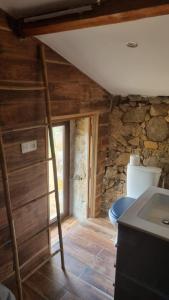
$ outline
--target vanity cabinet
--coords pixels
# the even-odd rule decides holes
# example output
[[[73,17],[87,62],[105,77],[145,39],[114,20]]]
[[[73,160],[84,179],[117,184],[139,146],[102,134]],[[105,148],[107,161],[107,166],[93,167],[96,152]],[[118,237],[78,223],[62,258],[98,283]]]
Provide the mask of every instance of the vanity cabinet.
[[[119,224],[118,229],[117,255],[116,268],[115,291],[115,300],[169,300],[169,241],[157,237],[145,232],[127,226],[123,224]]]

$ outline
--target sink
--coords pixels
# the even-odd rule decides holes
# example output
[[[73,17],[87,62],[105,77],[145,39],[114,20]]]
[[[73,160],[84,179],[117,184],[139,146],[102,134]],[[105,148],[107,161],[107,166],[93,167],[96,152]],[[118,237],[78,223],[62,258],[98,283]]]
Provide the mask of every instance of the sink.
[[[169,228],[169,196],[164,194],[158,193],[156,194],[154,194],[144,206],[139,213],[138,216],[143,219],[153,223],[158,224],[162,226],[168,226]]]
[[[140,230],[146,232],[150,234],[169,241],[169,190],[157,187],[152,186],[145,191],[134,203],[118,220],[118,224],[123,224]]]

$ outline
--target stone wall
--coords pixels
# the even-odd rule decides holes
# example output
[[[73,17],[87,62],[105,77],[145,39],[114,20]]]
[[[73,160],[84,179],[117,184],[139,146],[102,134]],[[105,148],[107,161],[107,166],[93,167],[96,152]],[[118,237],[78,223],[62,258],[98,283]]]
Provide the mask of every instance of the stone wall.
[[[126,194],[126,167],[131,153],[140,154],[142,166],[154,166],[162,168],[161,185],[169,189],[169,98],[165,97],[148,98],[144,98],[140,96],[130,96],[126,97],[115,97],[115,103],[109,116],[109,126],[108,130],[109,138],[109,142],[107,156],[105,164],[105,172],[103,180],[102,192],[101,211],[102,214],[107,214],[107,210],[116,199]]]

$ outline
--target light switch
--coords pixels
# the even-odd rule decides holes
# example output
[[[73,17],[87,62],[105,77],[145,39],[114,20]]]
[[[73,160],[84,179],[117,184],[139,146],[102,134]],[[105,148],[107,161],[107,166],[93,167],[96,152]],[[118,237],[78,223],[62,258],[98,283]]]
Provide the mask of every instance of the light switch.
[[[23,154],[34,151],[38,150],[37,149],[37,140],[31,140],[33,141],[26,142],[21,144],[21,150]]]

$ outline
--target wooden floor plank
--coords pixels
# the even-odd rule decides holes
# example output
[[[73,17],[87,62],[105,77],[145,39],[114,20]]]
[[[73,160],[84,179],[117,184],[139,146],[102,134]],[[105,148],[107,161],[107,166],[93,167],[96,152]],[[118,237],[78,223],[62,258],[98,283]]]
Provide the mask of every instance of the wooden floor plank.
[[[49,279],[50,280],[54,282],[57,277],[58,282],[63,284],[66,289],[71,293],[75,295],[81,299],[88,300],[109,300],[113,298],[108,295],[107,295],[93,286],[82,280],[71,273],[67,272],[65,273],[63,272],[55,266],[52,262],[46,264],[42,267],[41,272],[46,275]]]
[[[115,232],[109,223],[107,219],[91,220],[88,222],[81,224],[72,218],[63,224],[64,239],[63,240],[64,244],[65,260],[66,272],[62,271],[60,263],[60,254],[55,255],[52,259],[27,279],[23,286],[24,290],[24,300],[105,300],[113,300],[113,285],[115,274],[114,266],[116,259],[116,249],[111,239]],[[52,238],[52,248],[54,249],[58,248],[57,228],[54,228],[51,234]],[[16,285],[14,280],[8,281],[8,286],[15,294],[17,299]]]
[[[88,266],[96,270],[105,276],[107,276],[113,278],[114,274],[113,267],[115,259],[114,260],[113,259],[111,264],[105,264],[103,258],[93,255],[88,252],[83,251],[80,247],[74,246],[73,243],[66,241],[64,244],[65,251],[73,256],[78,258],[78,260],[79,260]]]
[[[70,235],[66,237],[65,237],[64,241],[66,242],[66,241],[70,242],[74,245],[78,247],[84,251],[88,252],[94,255],[96,255],[104,248],[99,244],[94,242],[90,239],[86,239],[85,236],[81,237],[74,235]]]
[[[36,300],[34,299],[39,300],[48,300],[48,299],[47,297],[43,297],[37,293],[29,287],[25,285],[24,284],[23,293],[23,299],[26,300],[34,300],[32,299]]]
[[[67,291],[64,287],[64,285],[60,282],[58,282],[57,278],[52,279],[54,280],[49,280],[48,276],[44,275],[43,273],[38,271],[34,274],[26,281],[25,285],[32,289],[35,292],[46,299],[52,300],[56,300],[61,299],[61,298]]]
[[[88,240],[92,240],[93,242],[97,243],[103,248],[105,248],[111,251],[115,250],[114,249],[114,248],[111,238],[106,236],[106,234],[102,233],[101,233],[95,229],[94,229],[88,225],[85,226],[84,224],[79,224],[77,227],[72,230],[69,234],[71,235],[75,235],[78,237],[82,237]],[[113,233],[112,236],[113,238]]]
[[[80,298],[74,295],[69,292],[68,292],[60,299],[63,300],[80,300]]]
[[[112,284],[112,280],[111,280],[107,278],[105,276],[103,281],[103,275],[98,272],[94,270],[89,267],[87,267],[85,271],[81,274],[80,278],[84,281],[85,281],[94,286],[98,289],[102,291],[111,296],[113,296],[114,292],[114,289]]]
[[[86,268],[86,264],[79,260],[73,256],[69,254],[65,251],[64,255],[65,259],[66,270],[71,273],[78,277],[83,273]],[[61,262],[60,257],[61,256],[57,255],[53,257],[54,264],[55,263],[60,269],[61,267]]]

